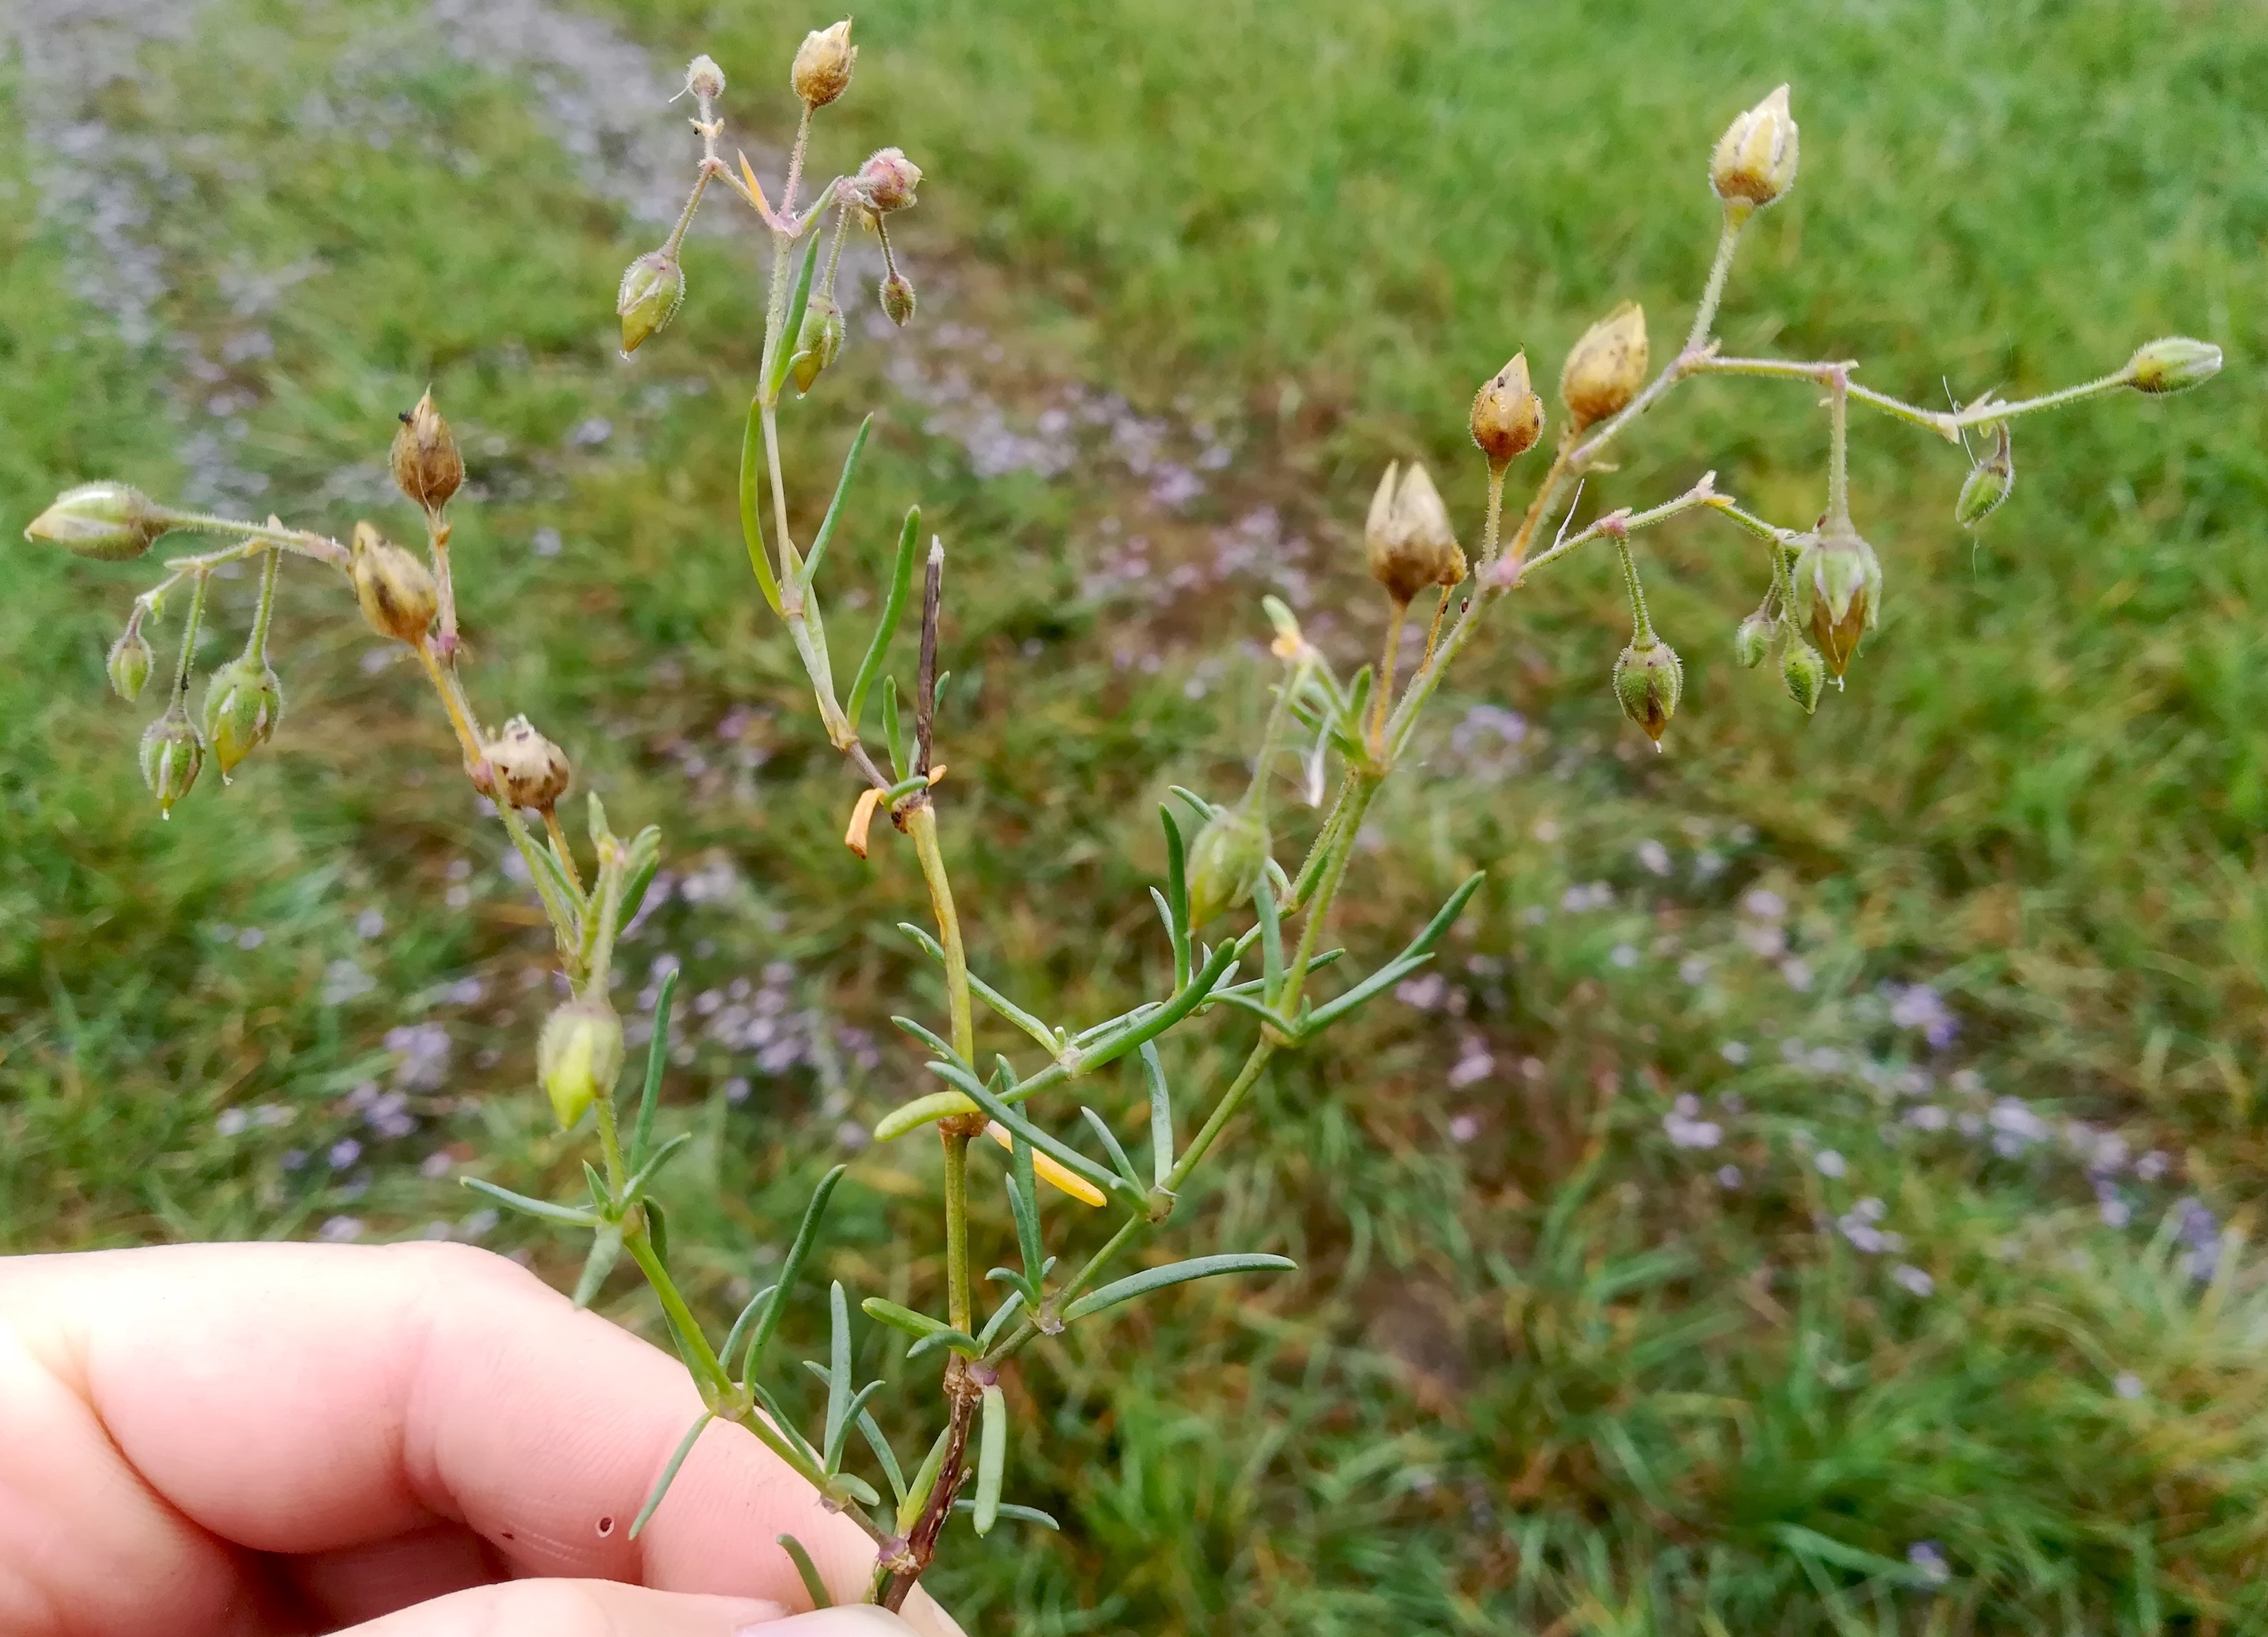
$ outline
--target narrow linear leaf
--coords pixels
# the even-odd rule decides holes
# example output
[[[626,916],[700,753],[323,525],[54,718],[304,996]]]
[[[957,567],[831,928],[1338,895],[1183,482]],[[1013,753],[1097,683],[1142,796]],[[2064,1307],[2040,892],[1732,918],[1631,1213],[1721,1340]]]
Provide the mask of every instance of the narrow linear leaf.
[[[990,1348],[992,1342],[1009,1321],[1027,1303],[1027,1291],[1020,1286],[1012,1289],[987,1322],[977,1338],[980,1352]],[[995,1274],[1005,1274],[1007,1270],[996,1268]]]
[[[1281,990],[1285,974],[1280,922],[1276,903],[1275,891],[1265,878],[1258,884],[1253,895],[1263,952],[1263,995],[1271,1005]]]
[[[575,918],[576,930],[579,934],[588,913],[589,903],[584,893],[575,886],[556,850],[556,844],[529,848],[527,851],[543,869],[547,880],[560,900],[571,907]]]
[[[1025,1288],[1037,1292],[1044,1253],[1039,1224],[1034,1150],[1029,1143],[1011,1134],[1011,1164],[1007,1178],[1011,1207],[1024,1268]]]
[[[951,1327],[943,1321],[879,1297],[867,1297],[861,1302],[861,1309],[869,1318],[917,1338],[924,1337]]]
[[[973,1070],[973,1065],[967,1063],[947,1042],[917,1020],[901,1016],[893,1015],[890,1021],[902,1031],[923,1042],[939,1056]]]
[[[749,1383],[748,1390],[779,1432],[794,1446],[816,1465],[820,1453],[797,1427],[776,1397],[759,1383]],[[823,1367],[816,1365],[814,1361],[805,1361],[806,1368],[823,1378]]]
[[[838,1164],[828,1171],[815,1189],[782,1268],[773,1299],[768,1303],[750,1342],[747,1360],[744,1370],[744,1384],[753,1383],[760,1368],[762,1358],[776,1330],[798,1275],[813,1249],[830,1195],[848,1168]]]
[[[625,1186],[625,1199],[637,1199],[666,1164],[694,1139],[695,1134],[689,1131],[681,1133],[657,1149]]]
[[[854,1425],[862,1418],[868,1418],[866,1406],[888,1384],[879,1380],[868,1384],[851,1397],[846,1416],[839,1431],[831,1437],[822,1453],[822,1470],[831,1477],[838,1473],[850,1434]]]
[[[976,1078],[951,1064],[933,1061],[924,1067],[960,1090],[1012,1133],[1107,1193],[1125,1190],[1124,1181],[1059,1140],[1040,1130]]]
[[[1155,1043],[1146,1043],[1140,1048],[1140,1057],[1148,1086],[1154,1186],[1165,1187],[1174,1160],[1174,1142],[1170,1092]]]
[[[779,1288],[776,1283],[761,1288],[743,1308],[732,1326],[718,1355],[729,1370],[732,1367],[732,1361],[740,1350],[752,1325],[763,1305]]]
[[[882,722],[884,736],[894,778],[903,779],[908,769],[895,681],[894,676],[885,675],[882,681]]]
[[[1219,805],[1185,787],[1174,785],[1169,787],[1170,793],[1181,799],[1191,808],[1201,822],[1211,818],[1222,810]]]
[[[983,1391],[979,1448],[974,1508],[975,1528],[980,1537],[989,1534],[998,1516],[1006,1453],[1007,1421],[1005,1395],[998,1384],[985,1386]]]
[[[674,967],[663,979],[657,993],[644,1080],[633,1132],[630,1159],[633,1166],[642,1166],[650,1149],[660,1087],[666,1064],[674,998],[681,973]]]
[[[968,976],[972,991],[1005,1021],[1027,1033],[1052,1055],[1059,1049],[1054,1032],[1041,1019],[1019,1006],[972,972]],[[942,946],[924,929],[911,923],[901,922],[899,927],[941,966],[946,964]],[[957,1055],[948,1050],[945,1055]]]
[[[920,526],[920,510],[916,506],[906,513],[881,614],[866,653],[857,673],[846,705],[846,716],[854,732],[861,728],[863,706],[873,682],[883,668],[888,649],[899,626],[909,596],[917,554],[917,546]]]
[[[830,1450],[837,1449],[846,1431],[852,1391],[850,1337],[848,1303],[843,1286],[837,1281],[831,1282],[829,1291],[830,1363],[828,1374],[828,1398],[822,1448]]]
[[[668,1254],[669,1235],[666,1212],[659,1200],[650,1199],[641,1202],[641,1208],[645,1216],[649,1240],[656,1259],[666,1262]]]
[[[1063,1312],[1066,1322],[1081,1318],[1117,1304],[1178,1284],[1206,1277],[1233,1273],[1292,1270],[1297,1265],[1282,1256],[1256,1253],[1231,1253],[1197,1258],[1146,1270],[1108,1284],[1073,1301]]]
[[[1312,1033],[1322,1030],[1430,958],[1432,953],[1486,877],[1478,871],[1463,883],[1400,956],[1355,987],[1314,1010],[1303,1032]]]
[[[808,1597],[812,1599],[814,1611],[834,1607],[831,1596],[813,1559],[799,1539],[792,1533],[781,1533],[776,1539],[792,1559]]]
[[[608,1222],[601,1225],[596,1233],[573,1295],[572,1304],[577,1309],[587,1309],[618,1259],[623,1245],[622,1231],[619,1224]]]
[[[802,583],[806,593],[815,585],[819,568],[843,510],[848,491],[872,428],[874,416],[870,412],[859,424],[844,460],[836,487],[828,510],[806,554]]]
[[[975,1338],[960,1330],[946,1327],[932,1332],[915,1341],[909,1350],[908,1359],[917,1358],[927,1352],[941,1347],[971,1358],[981,1356],[982,1350]]]
[[[1174,958],[1174,983],[1177,990],[1187,986],[1191,968],[1189,909],[1187,883],[1186,843],[1170,807],[1161,804],[1159,810],[1167,848],[1167,878],[1162,907]]]
[[[1051,1515],[1041,1509],[1020,1504],[1001,1502],[997,1509],[998,1518],[1031,1523],[1060,1532],[1061,1525]],[[976,1509],[975,1501],[963,1497],[954,1501],[954,1509],[959,1512],[973,1512]]]
[[[1089,1106],[1082,1105],[1080,1112],[1100,1139],[1118,1173],[1130,1190],[1140,1193],[1144,1186],[1116,1135],[1100,1114]]]
[[[814,232],[809,235],[790,299],[782,315],[783,331],[773,348],[771,363],[764,384],[766,400],[776,400],[790,364],[795,340],[806,310],[822,234]]]
[[[692,1424],[681,1439],[650,1491],[647,1499],[629,1530],[629,1539],[637,1539],[659,1507],[684,1462],[688,1457],[702,1433],[714,1417],[705,1411]]]
[[[461,1178],[463,1186],[506,1207],[545,1220],[583,1228],[597,1228],[601,1220],[593,1213],[530,1198],[512,1192],[478,1178]]]
[[[875,1141],[887,1142],[945,1117],[977,1112],[969,1098],[957,1091],[942,1091],[925,1095],[903,1104],[883,1117],[873,1128]]]
[[[744,432],[738,494],[740,516],[747,553],[763,596],[775,614],[784,616],[783,599],[762,536],[758,498],[759,474],[762,468],[761,436],[762,397],[760,393],[750,400]]]
[[[902,1536],[909,1534],[917,1522],[941,1472],[952,1430],[949,1425],[940,1430],[921,1465],[909,1483],[895,1520],[895,1532]]]
[[[902,1504],[908,1493],[905,1477],[894,1450],[870,1411],[863,1409],[856,1420],[860,1434],[881,1466],[891,1487],[894,1500]]]

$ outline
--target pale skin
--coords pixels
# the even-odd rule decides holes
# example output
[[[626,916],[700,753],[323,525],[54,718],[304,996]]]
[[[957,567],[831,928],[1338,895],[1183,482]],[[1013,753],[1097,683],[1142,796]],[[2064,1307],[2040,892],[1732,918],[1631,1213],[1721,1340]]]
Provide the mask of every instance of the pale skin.
[[[850,1606],[816,1613],[777,1536],[791,1531],[808,1548],[839,1603],[854,1603],[873,1578],[873,1545],[742,1428],[711,1425],[637,1541],[628,1534],[650,1486],[701,1405],[677,1361],[562,1296],[508,1260],[462,1246],[201,1245],[0,1259],[0,1630],[17,1637],[261,1637],[342,1632],[371,1637],[960,1637],[958,1626],[918,1590],[899,1617]]]

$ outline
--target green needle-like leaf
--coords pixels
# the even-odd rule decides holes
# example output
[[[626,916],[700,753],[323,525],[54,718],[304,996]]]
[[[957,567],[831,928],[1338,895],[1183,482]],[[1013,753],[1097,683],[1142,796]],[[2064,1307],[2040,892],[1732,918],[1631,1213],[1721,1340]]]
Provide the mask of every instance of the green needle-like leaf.
[[[684,1462],[689,1455],[703,1431],[714,1417],[705,1411],[689,1427],[652,1487],[646,1500],[630,1529],[629,1538],[637,1539],[659,1507]]]
[[[651,1143],[660,1086],[666,1063],[674,997],[681,973],[674,967],[663,978],[657,995],[644,1079],[632,1137],[630,1161],[633,1166],[644,1165]]]
[[[736,1318],[718,1354],[729,1371],[733,1358],[740,1350],[762,1306],[779,1287],[776,1284],[765,1286],[751,1297]]]
[[[909,1484],[895,1520],[895,1532],[901,1536],[909,1535],[917,1522],[941,1472],[952,1430],[950,1425],[939,1430],[923,1463]]]
[[[1020,1504],[1003,1502],[997,1507],[997,1515],[999,1519],[1028,1523],[1060,1532],[1061,1526],[1058,1521],[1044,1510]],[[965,1497],[954,1502],[956,1512],[975,1512],[976,1501]]]
[[[862,1409],[857,1419],[857,1424],[863,1438],[883,1469],[896,1501],[902,1503],[908,1493],[906,1479],[894,1450],[870,1411]]]
[[[1165,917],[1174,960],[1174,986],[1177,990],[1187,986],[1191,968],[1189,909],[1187,880],[1185,841],[1170,807],[1161,804],[1159,811],[1167,848],[1167,877],[1164,905]]]
[[[846,1429],[851,1393],[851,1342],[847,1297],[841,1281],[832,1281],[829,1291],[830,1363],[828,1374],[828,1395],[823,1447],[830,1450],[837,1448]]]
[[[461,1178],[464,1186],[510,1208],[549,1221],[582,1228],[596,1229],[600,1223],[600,1219],[592,1212],[558,1205],[521,1195],[478,1178]]]
[[[776,615],[784,615],[783,598],[762,533],[758,486],[763,466],[762,437],[762,395],[751,399],[745,427],[739,481],[739,508],[746,549],[763,596]]]
[[[1400,956],[1359,985],[1326,1004],[1314,1009],[1301,1033],[1311,1037],[1425,963],[1484,879],[1484,873],[1476,873],[1463,883]]]
[[[809,236],[789,302],[782,315],[783,332],[774,348],[771,363],[764,383],[764,397],[767,402],[777,401],[782,383],[785,379],[794,346],[794,338],[804,319],[822,234],[812,231]]]
[[[777,1536],[777,1542],[788,1553],[815,1611],[834,1607],[830,1593],[810,1554],[796,1537],[789,1532]]]
[[[1146,1043],[1141,1047],[1140,1057],[1148,1086],[1154,1186],[1165,1187],[1174,1159],[1174,1145],[1171,1097],[1161,1061],[1154,1043]]]
[[[773,1299],[768,1303],[751,1340],[742,1377],[744,1385],[752,1384],[758,1374],[764,1352],[776,1332],[788,1296],[803,1266],[812,1252],[829,1197],[847,1168],[839,1164],[828,1171],[817,1186],[799,1225],[798,1234],[783,1265]]]
[[[847,452],[832,500],[806,556],[802,584],[807,594],[815,584],[819,568],[841,516],[851,481],[874,421],[871,412],[863,419]]]
[[[861,728],[864,704],[877,676],[880,674],[908,599],[917,558],[917,544],[920,525],[920,509],[915,506],[907,511],[882,611],[869,647],[853,682],[845,708],[846,716],[854,732]]]
[[[618,1223],[608,1222],[601,1225],[597,1231],[573,1295],[573,1307],[585,1309],[594,1298],[619,1257],[623,1246],[622,1230]]]
[[[1081,1318],[1123,1303],[1182,1282],[1230,1273],[1292,1270],[1297,1265],[1285,1257],[1256,1253],[1232,1253],[1196,1258],[1147,1270],[1112,1282],[1078,1298],[1066,1307],[1063,1316],[1067,1322]]]
[[[1123,1179],[1059,1140],[1040,1130],[975,1076],[949,1063],[932,1061],[924,1067],[969,1097],[1012,1133],[1106,1192],[1126,1193],[1127,1186]]]
[[[1080,1112],[1103,1144],[1116,1169],[1130,1188],[1138,1193],[1144,1186],[1117,1137],[1101,1116],[1090,1107],[1082,1105]]]
[[[879,1297],[867,1297],[861,1302],[861,1310],[870,1318],[917,1338],[924,1337],[949,1328],[946,1322]]]

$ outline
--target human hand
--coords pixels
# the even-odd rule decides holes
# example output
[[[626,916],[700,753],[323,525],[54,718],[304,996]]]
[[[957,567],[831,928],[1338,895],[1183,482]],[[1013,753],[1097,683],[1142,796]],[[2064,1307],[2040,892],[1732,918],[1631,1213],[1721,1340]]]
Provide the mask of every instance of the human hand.
[[[461,1246],[198,1245],[0,1259],[0,1632],[25,1637],[267,1637],[352,1627],[357,1637],[958,1637],[960,1628],[917,1589],[901,1622],[874,1608],[845,1608],[787,1619],[810,1602],[777,1535],[796,1534],[841,1603],[861,1596],[873,1571],[872,1544],[743,1428],[721,1423],[706,1431],[637,1541],[628,1531],[653,1480],[701,1405],[680,1364],[500,1258]]]

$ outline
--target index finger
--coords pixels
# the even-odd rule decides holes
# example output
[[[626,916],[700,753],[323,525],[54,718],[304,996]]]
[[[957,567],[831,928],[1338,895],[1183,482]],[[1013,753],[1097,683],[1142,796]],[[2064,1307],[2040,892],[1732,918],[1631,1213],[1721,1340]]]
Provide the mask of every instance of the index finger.
[[[461,1246],[180,1246],[0,1263],[0,1610],[8,1582],[31,1583],[63,1609],[165,1603],[179,1616],[242,1597],[233,1547],[296,1555],[352,1547],[445,1521],[465,1524],[491,1544],[514,1574],[615,1578],[670,1589],[760,1596],[798,1608],[809,1601],[777,1535],[796,1533],[841,1598],[857,1599],[873,1570],[873,1548],[850,1519],[826,1512],[810,1487],[741,1428],[719,1424],[704,1434],[639,1539],[629,1530],[653,1480],[703,1406],[678,1362],[565,1299],[509,1261]]]

